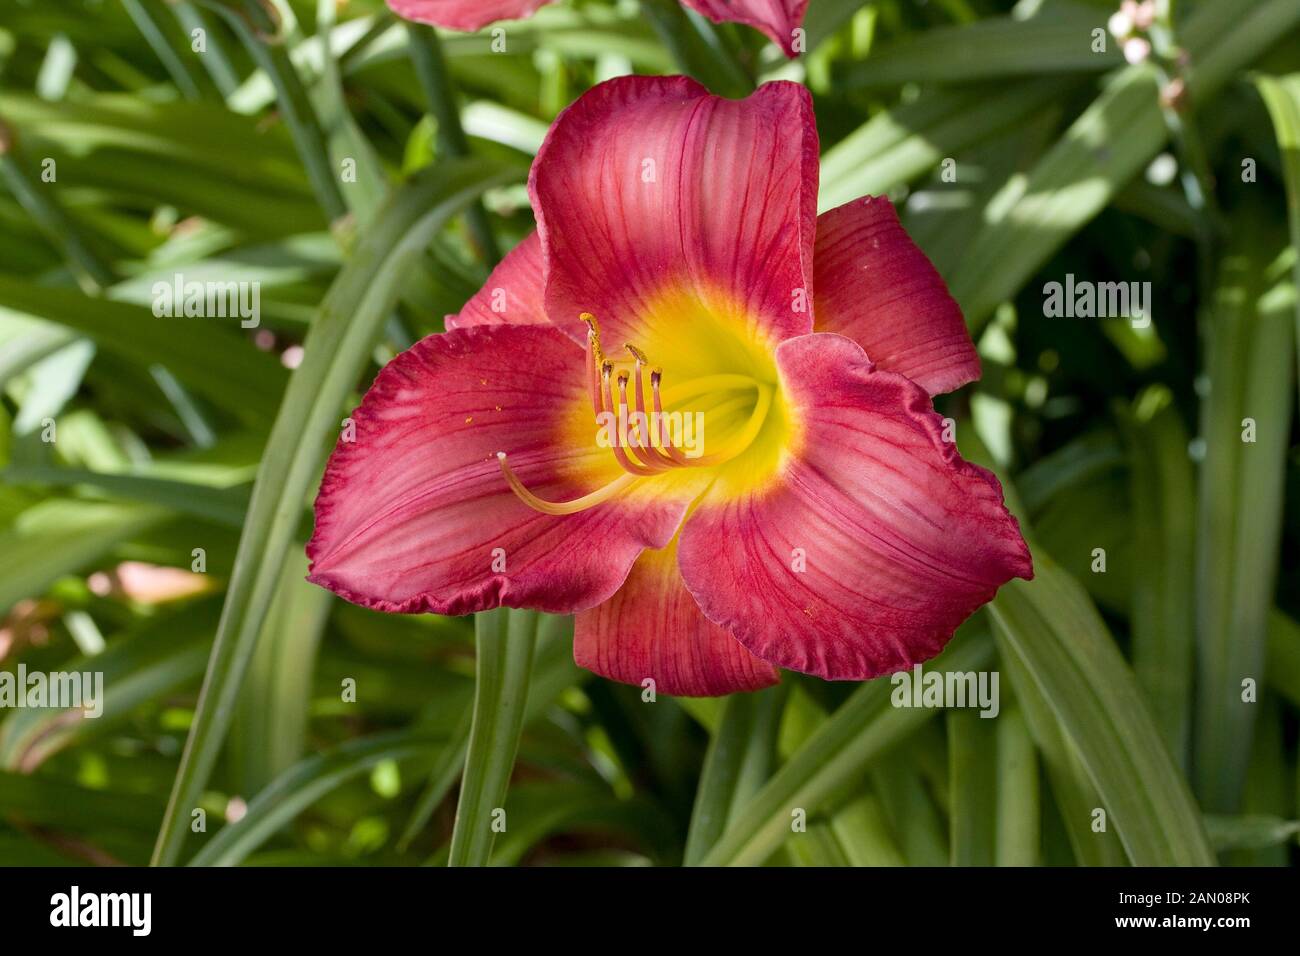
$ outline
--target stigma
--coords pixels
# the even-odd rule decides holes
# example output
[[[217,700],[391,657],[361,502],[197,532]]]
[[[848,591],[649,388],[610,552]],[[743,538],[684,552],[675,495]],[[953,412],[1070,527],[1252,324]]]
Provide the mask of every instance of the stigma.
[[[636,484],[674,470],[718,467],[742,454],[759,436],[773,403],[773,387],[747,375],[727,374],[696,376],[670,389],[664,386],[663,367],[652,364],[642,349],[628,342],[611,358],[602,347],[599,323],[592,313],[582,313],[579,318],[587,326],[585,350],[585,383],[601,445],[608,448],[624,474],[601,487],[570,501],[549,501],[531,492],[508,464],[506,451],[496,453],[505,482],[522,502],[540,513],[559,515],[576,513],[612,500]],[[720,446],[703,451],[703,434],[706,415],[715,433],[720,429],[727,435]],[[684,448],[683,434],[691,434],[697,439]],[[746,409],[749,417],[736,427]]]

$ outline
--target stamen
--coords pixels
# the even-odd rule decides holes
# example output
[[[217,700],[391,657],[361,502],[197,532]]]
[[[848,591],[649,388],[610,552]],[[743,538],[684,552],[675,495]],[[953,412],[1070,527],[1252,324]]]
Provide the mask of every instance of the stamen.
[[[620,401],[616,406],[612,398],[611,381],[612,367],[607,362],[602,374],[605,402],[615,413],[615,425],[611,439],[611,446],[616,459],[625,470],[635,475],[646,476],[658,473],[659,469],[649,468],[632,461],[622,446],[621,432],[627,416],[626,394],[627,372],[620,372],[618,377]]]
[[[632,360],[630,371],[628,359],[610,360],[601,349],[599,324],[593,314],[585,312],[579,316],[588,328],[585,355],[585,370],[590,400],[598,422],[604,413],[611,413],[615,422],[610,444],[615,458],[625,473],[604,486],[570,501],[549,501],[530,492],[506,462],[506,452],[497,452],[501,471],[511,491],[532,509],[549,515],[575,514],[617,497],[641,477],[652,477],[673,468],[715,466],[731,460],[750,448],[763,428],[773,403],[773,387],[747,375],[719,374],[690,379],[671,388],[661,388],[663,372],[659,366],[650,367],[646,354],[629,342],[623,347]],[[684,401],[708,395],[703,408],[682,414],[707,415],[710,422],[725,424],[726,431],[731,431],[736,413],[750,407],[749,420],[716,452],[691,458],[671,441],[665,405],[679,409]],[[636,422],[629,423],[629,384],[632,380]],[[647,409],[644,376],[649,371],[652,412]],[[731,399],[725,396],[738,391],[746,393]],[[617,380],[617,402],[613,392]]]
[[[662,372],[657,369],[651,372],[651,385],[653,397],[653,405],[656,419],[659,423],[660,441],[664,451],[675,464],[682,466],[687,466],[691,462],[683,453],[670,442],[667,432],[660,387]]]
[[[511,489],[525,504],[539,512],[552,515],[564,515],[578,513],[603,503],[617,496],[637,480],[635,475],[628,474],[622,475],[593,492],[569,501],[555,502],[540,498],[526,488],[507,463],[505,452],[498,452],[497,455],[502,473]]]
[[[633,453],[625,456],[631,464],[630,470],[637,474],[656,474],[673,466],[674,462],[647,445],[650,420],[645,415],[643,394],[638,374],[637,392],[640,397],[638,411],[640,416],[635,422],[635,429],[630,429],[629,436],[633,443],[627,446]],[[628,420],[627,409],[627,391],[628,373],[620,372],[617,377],[619,384],[619,397],[620,427],[623,421]],[[622,448],[615,448],[615,455],[623,465]]]
[[[660,446],[668,444],[663,439],[663,424],[661,419],[653,419],[646,405],[644,387],[644,369],[648,362],[646,356],[634,346],[629,343],[626,347],[636,357],[635,372],[635,394],[636,410],[640,417],[637,432],[637,457],[646,464],[659,470],[672,467],[677,463],[673,459],[656,445],[657,438]],[[653,381],[662,376],[662,371],[656,367],[650,373]],[[659,420],[659,434],[650,426],[653,420]]]
[[[656,447],[663,456],[667,457],[666,452],[669,442],[665,439],[663,421],[661,412],[662,406],[659,394],[659,388],[663,373],[661,368],[656,366],[650,369],[650,379],[653,396],[653,410],[660,413],[657,417],[660,426],[657,433],[652,439],[657,438],[659,443]]]
[[[580,319],[588,326],[586,357],[586,364],[589,393],[595,414],[599,415],[603,409],[601,405],[599,369],[604,365],[604,358],[599,341],[599,330],[597,320],[593,314],[585,312],[580,315]]]
[[[626,347],[628,351],[632,353],[635,359],[634,375],[635,379],[635,393],[636,411],[643,416],[642,420],[648,422],[644,398],[643,369],[647,362],[646,356],[629,343]],[[653,446],[653,438],[647,435],[642,434],[642,430],[638,427],[637,445],[641,448],[647,448],[647,439],[650,445]]]

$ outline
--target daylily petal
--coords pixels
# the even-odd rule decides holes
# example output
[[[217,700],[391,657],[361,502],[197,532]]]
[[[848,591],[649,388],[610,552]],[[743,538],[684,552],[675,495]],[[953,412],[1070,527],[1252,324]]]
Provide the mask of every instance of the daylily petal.
[[[551,0],[387,0],[389,6],[395,13],[403,18],[459,31],[475,31],[498,20],[522,19],[530,16]]]
[[[686,584],[707,617],[730,631],[755,654],[776,665],[832,679],[865,679],[908,667],[939,652],[959,624],[1012,577],[1032,577],[1031,559],[1014,518],[1004,508],[1000,484],[989,472],[963,461],[942,435],[943,425],[922,389],[898,374],[874,369],[859,345],[840,335],[819,333],[784,342],[777,351],[778,367],[793,419],[793,448],[782,470],[764,489],[735,492],[715,485],[681,530],[679,562]]]
[[[789,82],[768,83],[743,101],[714,96],[689,78],[625,76],[600,84],[568,107],[554,123],[533,166],[529,184],[547,266],[546,309],[555,321],[566,321],[588,311],[597,315],[610,343],[643,342],[692,326],[699,311],[726,312],[759,337],[778,339],[810,331],[818,141],[807,89]]]
[[[482,289],[467,302],[458,315],[446,317],[445,326],[448,330],[483,325],[551,325],[543,305],[543,267],[539,237],[535,230],[506,255],[491,273]]]
[[[798,55],[794,48],[794,32],[802,22],[810,0],[683,0],[684,4],[704,15],[716,23],[733,22],[745,24],[759,30],[775,42],[789,58]]]
[[[888,198],[866,197],[830,210],[818,217],[815,256],[815,322],[817,330],[840,333],[857,341],[877,367],[906,376],[933,395],[948,392],[980,377],[979,361],[960,310],[932,263],[908,236]]]
[[[600,675],[639,687],[646,678],[653,678],[657,692],[680,696],[714,696],[769,687],[780,679],[777,670],[752,655],[726,631],[706,619],[686,589],[677,565],[677,547],[673,545],[663,549],[643,552],[622,588],[609,601],[575,616],[575,663]]]
[[[345,433],[329,460],[316,505],[316,529],[308,548],[312,580],[356,603],[386,611],[463,614],[503,604],[565,614],[593,606],[615,594],[643,547],[664,547],[673,537],[689,499],[635,489],[576,514],[559,516],[537,513],[515,496],[502,476],[496,452],[506,451],[516,474],[533,492],[561,502],[574,499],[623,474],[607,450],[595,447],[591,408],[584,378],[584,355],[558,328],[539,326],[492,326],[463,329],[427,337],[386,365],[354,415],[355,441]]]

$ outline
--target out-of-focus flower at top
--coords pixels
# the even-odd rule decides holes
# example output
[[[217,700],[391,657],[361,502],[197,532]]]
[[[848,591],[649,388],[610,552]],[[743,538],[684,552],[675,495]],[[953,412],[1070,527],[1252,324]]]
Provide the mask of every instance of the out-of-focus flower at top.
[[[600,675],[673,694],[712,695],[769,686],[783,667],[831,679],[865,679],[909,667],[940,652],[958,625],[1012,577],[1032,577],[1031,558],[995,476],[961,459],[930,398],[978,378],[980,366],[959,310],[934,267],[908,237],[889,201],[867,197],[817,216],[818,142],[809,94],[797,83],[769,82],[745,100],[724,100],[685,77],[623,77],[597,86],[560,114],[535,161],[528,185],[539,228],[508,255],[443,333],[427,337],[383,368],[328,462],[317,503],[310,579],[357,603],[384,611],[465,614],[502,605],[575,615],[575,658]]]
[[[387,0],[389,6],[402,18],[460,31],[476,31],[496,21],[529,17],[552,0]],[[682,0],[683,4],[717,23],[734,22],[754,27],[766,35],[790,57],[796,56],[795,31],[800,28],[809,0]]]

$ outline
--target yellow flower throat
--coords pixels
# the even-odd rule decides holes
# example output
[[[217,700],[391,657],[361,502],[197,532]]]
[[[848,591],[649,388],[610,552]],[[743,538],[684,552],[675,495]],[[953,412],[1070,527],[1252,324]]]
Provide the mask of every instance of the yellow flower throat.
[[[701,490],[722,480],[727,485],[753,487],[773,472],[787,443],[788,431],[769,348],[735,347],[738,330],[734,322],[719,321],[717,309],[695,309],[695,318],[689,359],[679,363],[685,380],[665,386],[662,366],[651,364],[647,351],[629,342],[611,356],[602,347],[600,326],[595,316],[585,312],[579,317],[587,325],[585,374],[592,415],[597,426],[595,443],[608,450],[617,466],[613,478],[589,493],[568,501],[546,500],[528,489],[509,465],[505,451],[497,454],[502,473],[511,490],[532,509],[551,515],[575,514],[613,499],[635,487],[671,491],[682,486],[669,475],[694,476],[689,486]],[[668,354],[683,353],[662,335],[654,335],[655,324],[647,324],[648,335]],[[584,415],[585,426],[574,434],[592,434],[592,418]],[[684,448],[682,432],[700,441]],[[712,480],[698,481],[702,469]]]

